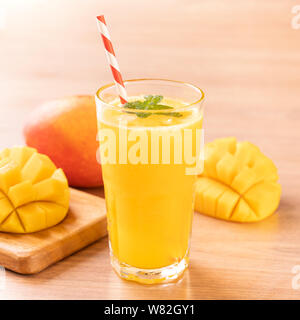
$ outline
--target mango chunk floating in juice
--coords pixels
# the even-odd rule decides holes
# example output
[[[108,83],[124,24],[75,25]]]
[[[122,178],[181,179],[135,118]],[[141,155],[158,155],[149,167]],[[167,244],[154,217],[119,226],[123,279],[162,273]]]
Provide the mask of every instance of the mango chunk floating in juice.
[[[68,212],[69,204],[69,191],[67,179],[61,169],[57,169],[53,162],[45,155],[39,154],[35,149],[27,147],[14,147],[10,149],[4,149],[0,154],[0,231],[4,232],[19,233],[29,233],[48,228],[57,224],[63,220]]]
[[[249,142],[239,142],[234,138],[222,138],[205,145],[205,157],[204,172],[197,179],[195,208],[198,212],[221,219],[242,222],[252,222],[259,221],[271,215],[277,208],[279,204],[281,192],[281,188],[278,182],[278,178],[277,169],[272,161],[261,152],[258,147]]]

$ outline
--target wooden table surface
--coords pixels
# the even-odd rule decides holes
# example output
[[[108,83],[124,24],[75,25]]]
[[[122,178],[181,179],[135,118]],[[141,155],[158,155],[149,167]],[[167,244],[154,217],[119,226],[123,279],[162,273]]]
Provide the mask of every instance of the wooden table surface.
[[[175,284],[147,287],[120,280],[110,268],[106,238],[36,275],[24,276],[6,271],[6,288],[0,291],[0,299],[230,299],[299,299],[300,289],[292,289],[293,267],[300,264],[300,74],[300,29],[292,29],[292,7],[300,1],[248,0],[176,0],[81,1],[55,0],[44,2],[36,0],[1,0],[0,5],[0,148],[22,143],[22,126],[29,111],[45,100],[78,93],[94,93],[99,86],[111,81],[102,46],[97,32],[95,15],[105,13],[109,25],[124,78],[159,77],[189,81],[202,87],[207,95],[205,120],[206,142],[218,137],[232,136],[255,143],[278,165],[283,190],[281,204],[277,213],[263,222],[252,224],[239,224],[220,221],[196,213],[193,228],[191,264],[183,279]],[[101,195],[103,190],[93,190]]]

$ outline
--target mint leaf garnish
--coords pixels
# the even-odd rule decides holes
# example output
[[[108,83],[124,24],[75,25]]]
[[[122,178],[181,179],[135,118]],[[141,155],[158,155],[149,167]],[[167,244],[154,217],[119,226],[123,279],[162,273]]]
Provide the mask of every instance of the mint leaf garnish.
[[[159,110],[174,109],[173,107],[161,104],[159,103],[163,100],[163,96],[159,95],[148,95],[144,97],[144,101],[139,100],[137,101],[129,102],[124,105],[124,108],[140,110]],[[151,116],[151,114],[161,115],[165,115],[177,117],[181,117],[183,115],[177,112],[170,112],[166,113],[160,112],[153,113],[131,112],[127,112],[129,113],[133,113],[137,115],[138,117],[142,118],[146,118],[150,116]]]
[[[150,105],[156,105],[163,100],[163,96],[159,95],[154,96],[152,95],[148,95],[144,97],[145,101],[147,101],[147,104]]]

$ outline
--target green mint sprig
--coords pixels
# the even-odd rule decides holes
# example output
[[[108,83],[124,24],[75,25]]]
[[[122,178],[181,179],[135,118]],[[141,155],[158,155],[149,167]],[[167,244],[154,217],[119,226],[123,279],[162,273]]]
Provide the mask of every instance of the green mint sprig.
[[[131,102],[125,103],[124,108],[140,110],[159,110],[174,109],[173,107],[161,104],[159,103],[163,100],[163,96],[159,95],[149,95],[145,96],[143,101],[139,100]],[[175,112],[169,112],[165,113],[161,112],[150,113],[136,112],[127,112],[129,113],[133,113],[137,115],[138,117],[142,118],[146,118],[152,115],[152,114],[161,115],[165,115],[177,117],[181,117],[182,115],[181,113]]]

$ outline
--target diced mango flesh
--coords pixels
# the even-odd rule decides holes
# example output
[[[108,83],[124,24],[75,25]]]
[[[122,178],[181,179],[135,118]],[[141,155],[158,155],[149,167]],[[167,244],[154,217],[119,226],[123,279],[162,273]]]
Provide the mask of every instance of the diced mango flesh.
[[[31,183],[36,183],[48,178],[53,174],[56,169],[56,168],[53,162],[45,155],[34,153],[29,159],[22,169],[21,172],[23,180],[29,180],[33,182]]]
[[[4,232],[17,233],[25,233],[24,227],[23,227],[21,222],[16,212],[14,210],[1,224],[1,226],[0,231]]]
[[[18,212],[19,216],[23,223],[25,228],[26,228],[26,232],[32,232],[39,231],[39,230],[47,228],[46,219],[46,212],[37,205],[33,203],[22,207],[18,209]]]
[[[27,180],[15,185],[10,188],[8,193],[8,197],[12,203],[15,208],[26,204],[30,202],[32,202],[36,200],[36,192],[34,188],[33,187],[31,182]]]
[[[56,225],[64,219],[68,211],[70,197],[67,179],[61,169],[57,169],[53,163],[47,156],[40,154],[34,149],[26,147],[14,147],[10,149],[4,149],[0,154],[0,232],[25,233],[35,232]]]
[[[249,142],[237,142],[235,138],[224,138],[215,140],[205,146],[205,153],[206,157],[203,174],[198,179],[196,187],[196,192],[195,209],[201,213],[221,219],[242,222],[252,222],[261,220],[269,216],[277,209],[280,200],[281,188],[277,181],[278,179],[277,169],[273,162],[262,153],[259,148]]]
[[[21,167],[23,167],[25,164],[34,153],[36,153],[36,150],[33,148],[27,147],[25,148],[21,146],[17,146],[10,149],[5,149],[9,151],[10,158],[14,159],[15,162]]]
[[[3,193],[7,193],[11,187],[15,185],[20,182],[21,178],[19,169],[17,165],[13,162],[7,162],[9,163],[3,165],[0,169],[0,189]]]
[[[1,223],[6,220],[9,215],[13,212],[13,209],[10,202],[7,198],[8,197],[3,197],[5,198],[0,199],[0,209],[1,207],[0,214],[0,223]]]

